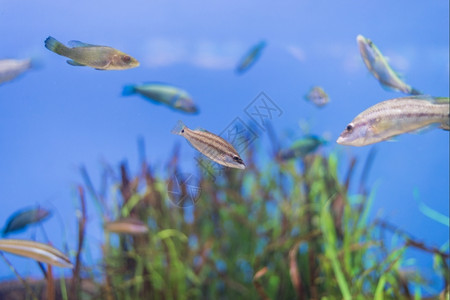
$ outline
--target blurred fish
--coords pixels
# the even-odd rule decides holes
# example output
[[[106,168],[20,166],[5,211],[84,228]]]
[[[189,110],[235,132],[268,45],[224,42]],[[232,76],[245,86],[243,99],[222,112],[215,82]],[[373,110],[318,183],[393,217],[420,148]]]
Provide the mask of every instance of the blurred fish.
[[[105,230],[116,233],[122,233],[135,235],[144,234],[148,232],[149,230],[145,223],[137,219],[133,218],[125,218],[114,221],[105,223]]]
[[[421,94],[422,93],[406,84],[396,73],[389,65],[385,57],[381,53],[371,40],[366,38],[361,35],[357,35],[357,41],[362,58],[365,64],[369,70],[378,80],[382,86],[408,94],[415,95]]]
[[[440,124],[440,128],[446,130],[450,130],[450,103],[449,98],[430,97],[422,96],[411,96],[383,101],[367,109],[358,115],[345,129],[337,140],[339,144],[355,146],[363,146],[383,141],[400,134],[415,131],[435,123]]]
[[[314,86],[305,97],[306,99],[314,104],[319,107],[321,107],[325,105],[330,101],[328,96],[325,91],[321,87],[317,86]]]
[[[314,152],[318,147],[327,143],[328,142],[324,139],[315,135],[308,135],[293,143],[290,148],[279,150],[277,157],[284,161],[292,159],[294,158],[303,157],[310,153]]]
[[[5,251],[17,255],[34,259],[34,260],[45,263],[55,266],[67,268],[73,268],[73,266],[69,259],[65,255],[55,248],[45,244],[33,241],[26,240],[10,239],[0,239],[0,251]]]
[[[0,84],[12,80],[32,67],[32,60],[30,59],[1,59],[0,62]]]
[[[3,230],[2,235],[4,237],[13,232],[19,231],[24,229],[28,226],[42,221],[47,218],[51,215],[50,211],[37,207],[37,208],[22,210],[16,212],[10,216]]]
[[[70,41],[69,44],[72,48],[66,46],[50,36],[45,41],[45,47],[50,50],[62,56],[70,58],[72,60],[67,60],[67,63],[74,66],[89,66],[99,70],[122,70],[132,68],[139,66],[139,62],[134,58],[120,51],[110,47],[87,44],[79,41]]]
[[[131,95],[136,93],[140,94],[156,103],[162,103],[176,110],[182,111],[188,113],[198,113],[198,109],[195,105],[190,95],[185,91],[176,87],[165,84],[159,83],[147,83],[140,85],[128,85],[124,87],[122,95],[126,96]]]
[[[185,137],[190,143],[190,144],[204,155],[217,163],[228,167],[241,169],[245,169],[245,164],[233,146],[220,137],[207,131],[198,129],[192,130],[185,126],[182,121],[179,121],[172,131],[173,134],[177,134]]]
[[[253,64],[257,61],[261,54],[263,49],[265,48],[267,43],[264,41],[262,41],[257,44],[253,46],[241,60],[237,66],[236,69],[236,73],[241,74],[248,70]]]

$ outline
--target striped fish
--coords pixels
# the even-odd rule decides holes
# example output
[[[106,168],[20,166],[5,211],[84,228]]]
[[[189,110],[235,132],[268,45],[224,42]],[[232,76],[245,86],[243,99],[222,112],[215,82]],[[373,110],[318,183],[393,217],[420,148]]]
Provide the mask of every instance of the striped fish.
[[[362,58],[365,64],[369,70],[378,80],[382,86],[395,90],[400,91],[406,94],[417,95],[421,93],[404,82],[389,65],[386,59],[372,41],[368,39],[361,35],[357,35],[357,41]]]
[[[450,130],[450,103],[449,98],[428,97],[424,96],[410,96],[383,101],[367,109],[361,113],[350,123],[346,127],[337,140],[338,144],[357,146],[364,146],[386,140],[397,135],[418,130],[435,123],[440,124],[440,128],[446,130]]]
[[[147,233],[149,229],[148,228],[143,222],[137,219],[131,218],[125,218],[114,221],[105,223],[105,230],[109,231],[109,232],[129,234],[134,235],[143,234]]]
[[[184,136],[194,148],[201,152],[204,155],[217,163],[228,167],[240,169],[245,169],[245,165],[243,161],[234,147],[221,137],[204,130],[192,130],[186,127],[182,121],[179,121],[172,131],[173,134]]]

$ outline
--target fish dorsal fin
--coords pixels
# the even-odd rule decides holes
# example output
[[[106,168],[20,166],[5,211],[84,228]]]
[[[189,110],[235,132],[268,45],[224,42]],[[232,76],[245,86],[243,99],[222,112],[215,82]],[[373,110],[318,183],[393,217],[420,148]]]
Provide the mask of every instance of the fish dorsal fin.
[[[73,48],[84,47],[98,47],[97,45],[89,44],[79,41],[75,40],[74,40],[72,40],[68,42],[68,45]]]

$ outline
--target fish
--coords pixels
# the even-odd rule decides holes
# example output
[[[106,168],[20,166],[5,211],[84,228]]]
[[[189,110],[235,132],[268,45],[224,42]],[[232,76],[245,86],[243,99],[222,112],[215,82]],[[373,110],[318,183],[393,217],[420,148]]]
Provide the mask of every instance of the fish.
[[[305,97],[306,99],[314,104],[319,107],[321,107],[325,105],[330,101],[329,97],[322,87],[318,86],[315,86],[311,88],[311,89]]]
[[[45,209],[37,207],[30,209],[20,210],[12,214],[7,221],[2,232],[2,236],[4,237],[11,233],[23,230],[30,225],[39,223],[51,216],[51,212]]]
[[[125,96],[131,95],[136,93],[141,95],[157,104],[161,103],[175,110],[181,111],[186,113],[195,114],[199,112],[198,108],[194,103],[191,96],[185,91],[176,87],[167,84],[161,83],[144,83],[146,84],[134,85],[126,85],[123,90],[122,95]]]
[[[365,110],[354,118],[346,127],[337,140],[337,144],[356,146],[363,146],[380,142],[404,133],[416,131],[429,126],[435,123],[440,124],[440,128],[446,130],[450,130],[450,103],[449,98],[441,97],[426,97],[421,95],[397,98],[380,102]]]
[[[380,51],[371,40],[361,35],[357,35],[357,41],[362,58],[366,66],[369,70],[375,77],[380,83],[383,87],[388,88],[405,93],[411,95],[418,95],[422,93],[404,82],[390,66],[387,60]]]
[[[204,155],[210,159],[221,165],[233,168],[241,169],[245,169],[245,164],[237,152],[232,145],[222,138],[205,130],[198,129],[194,130],[189,129],[180,119],[172,131],[173,134],[184,136],[190,144]]]
[[[140,63],[134,58],[116,49],[109,47],[89,44],[74,40],[69,42],[71,48],[66,46],[54,38],[50,36],[45,41],[45,47],[49,50],[63,56],[70,58],[67,63],[73,66],[89,66],[99,70],[123,70],[138,67]]]
[[[289,148],[280,150],[277,155],[278,158],[283,161],[289,160],[294,158],[303,157],[309,154],[314,152],[318,147],[327,143],[327,142],[324,138],[314,135],[308,135],[294,142]]]
[[[26,71],[32,68],[32,59],[27,58],[29,59],[1,59],[0,62],[0,84],[14,79]]]
[[[28,240],[12,239],[0,239],[0,251],[4,251],[13,254],[33,259],[37,261],[41,262],[55,266],[66,268],[73,268],[73,264],[70,262],[69,258],[57,249],[49,245],[38,242]]]
[[[263,49],[266,47],[267,43],[264,41],[260,41],[260,42],[252,47],[239,62],[236,68],[236,73],[241,74],[245,72],[258,60],[261,55]]]
[[[148,232],[150,230],[149,229],[146,225],[146,224],[139,220],[134,218],[125,218],[110,222],[106,222],[104,226],[106,231],[117,233],[122,233],[134,235],[144,234]]]

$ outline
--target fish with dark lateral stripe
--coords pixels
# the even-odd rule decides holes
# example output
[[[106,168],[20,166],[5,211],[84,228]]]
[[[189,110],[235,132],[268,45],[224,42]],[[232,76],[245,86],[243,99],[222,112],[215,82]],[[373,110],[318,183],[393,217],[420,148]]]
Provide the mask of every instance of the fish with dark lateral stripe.
[[[439,124],[441,129],[450,130],[450,103],[449,98],[440,97],[410,96],[383,101],[367,109],[361,113],[351,122],[346,127],[337,140],[337,144],[356,146],[363,146],[383,141],[404,133],[416,131],[434,124]]]
[[[241,169],[245,169],[245,164],[234,147],[221,137],[207,131],[198,129],[194,130],[189,129],[182,121],[179,121],[172,131],[173,134],[184,136],[193,147],[210,159],[221,165],[233,168]]]
[[[63,44],[52,37],[48,37],[45,41],[45,47],[51,51],[71,59],[66,62],[73,66],[89,66],[99,70],[123,70],[138,67],[139,63],[136,59],[131,56],[111,47],[88,44],[78,41],[70,41],[69,44],[73,47],[68,47]]]

